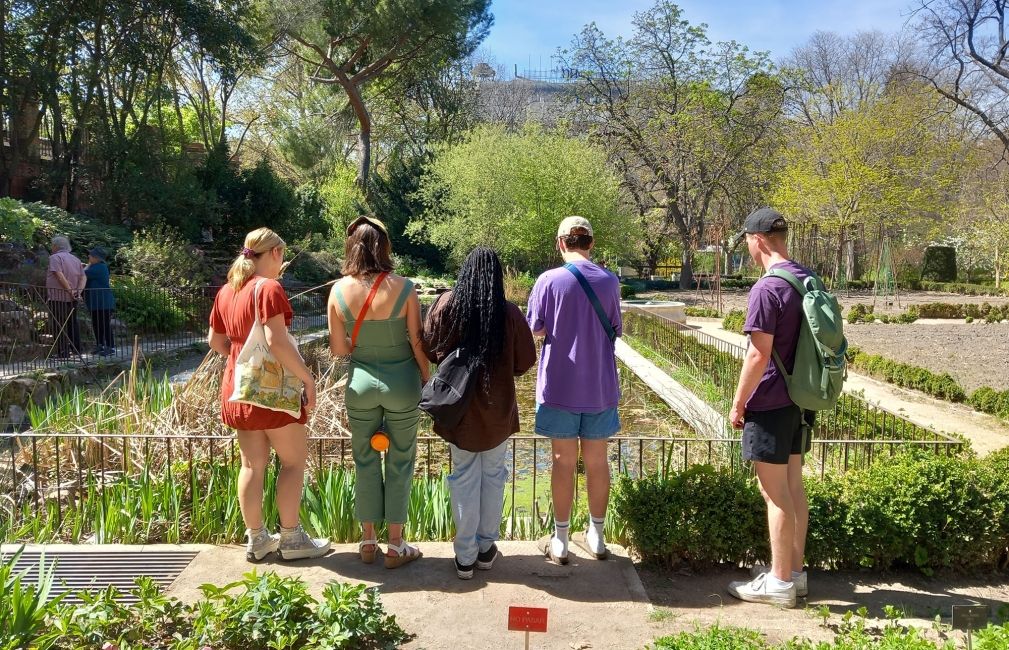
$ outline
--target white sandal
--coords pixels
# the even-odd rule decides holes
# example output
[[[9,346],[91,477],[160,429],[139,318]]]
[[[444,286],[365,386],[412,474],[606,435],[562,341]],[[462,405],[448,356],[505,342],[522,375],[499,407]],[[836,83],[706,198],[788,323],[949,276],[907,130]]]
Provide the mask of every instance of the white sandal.
[[[372,564],[375,560],[378,550],[377,539],[366,539],[359,542],[359,552],[361,561],[366,564]],[[365,550],[365,546],[372,546],[371,550]]]
[[[389,569],[396,568],[423,557],[422,552],[418,549],[409,545],[404,538],[399,545],[393,545],[390,540],[387,546],[387,552],[385,556],[385,567]],[[388,551],[394,551],[398,554],[394,556],[388,555]]]

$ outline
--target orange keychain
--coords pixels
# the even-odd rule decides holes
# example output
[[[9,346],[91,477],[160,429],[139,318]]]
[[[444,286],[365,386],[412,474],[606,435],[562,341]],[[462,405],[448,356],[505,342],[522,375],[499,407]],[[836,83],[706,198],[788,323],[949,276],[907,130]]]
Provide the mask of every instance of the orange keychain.
[[[381,453],[387,451],[390,445],[390,441],[386,433],[380,430],[373,434],[370,440],[371,447],[376,451]]]

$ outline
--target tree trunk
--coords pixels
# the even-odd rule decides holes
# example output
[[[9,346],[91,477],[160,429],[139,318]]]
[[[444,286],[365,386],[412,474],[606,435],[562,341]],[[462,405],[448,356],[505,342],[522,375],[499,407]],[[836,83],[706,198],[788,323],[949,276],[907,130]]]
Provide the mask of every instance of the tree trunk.
[[[371,137],[370,122],[366,128],[363,122],[358,141],[359,148],[358,171],[355,182],[366,198],[369,196],[368,187],[368,182],[371,154]]]
[[[681,256],[681,268],[679,282],[680,289],[692,289],[693,279],[693,257],[692,242],[690,237],[683,237],[681,240],[683,250]]]

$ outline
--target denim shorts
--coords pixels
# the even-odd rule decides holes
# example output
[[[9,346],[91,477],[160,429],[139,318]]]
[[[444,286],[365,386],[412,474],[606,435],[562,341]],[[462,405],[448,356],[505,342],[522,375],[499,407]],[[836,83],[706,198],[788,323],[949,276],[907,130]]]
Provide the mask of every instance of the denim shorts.
[[[580,438],[589,440],[606,439],[617,433],[621,429],[617,408],[612,408],[594,413],[579,413],[551,407],[537,403],[535,421],[535,433],[554,439],[575,439]]]

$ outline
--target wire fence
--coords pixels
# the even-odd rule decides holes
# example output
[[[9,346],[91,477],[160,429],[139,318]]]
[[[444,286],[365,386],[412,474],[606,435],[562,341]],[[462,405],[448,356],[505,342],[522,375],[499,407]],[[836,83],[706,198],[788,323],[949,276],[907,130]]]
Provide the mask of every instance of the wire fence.
[[[206,341],[209,317],[219,286],[201,286],[166,289],[148,286],[131,279],[127,281],[113,280],[114,309],[89,311],[84,301],[76,299],[70,292],[25,284],[0,283],[0,378],[13,377],[34,371],[52,369],[71,364],[87,366],[115,360],[127,360],[133,357],[135,346],[145,355],[178,349]],[[302,292],[292,291],[290,297],[294,313],[292,332],[326,327],[326,308],[329,286],[321,286]]]
[[[96,536],[103,541],[124,541],[115,531],[141,523],[186,526],[192,536],[195,521],[206,521],[194,539],[181,530],[176,537],[163,537],[163,530],[131,541],[217,541],[230,536],[217,528],[233,518],[230,537],[241,532],[240,516],[233,504],[240,462],[237,441],[232,437],[197,435],[185,436],[75,433],[49,434],[0,434],[0,541],[81,541]],[[630,435],[610,438],[608,455],[612,473],[636,478],[646,474],[678,472],[694,465],[705,464],[736,471],[750,471],[741,459],[739,439],[660,438]],[[521,540],[549,520],[551,452],[549,439],[521,434],[510,439],[506,462],[509,472],[504,513],[506,537]],[[309,442],[308,484],[305,493],[328,495],[315,501],[318,509],[344,512],[343,528],[353,530],[353,465],[350,438],[314,435]],[[807,471],[818,475],[860,467],[895,454],[910,445],[953,455],[960,447],[935,441],[877,440],[814,440]],[[443,485],[441,477],[452,470],[448,444],[436,436],[418,436],[415,493],[418,485]],[[440,508],[435,498],[445,499],[445,491],[422,492],[418,509]],[[340,489],[333,491],[334,476]]]

